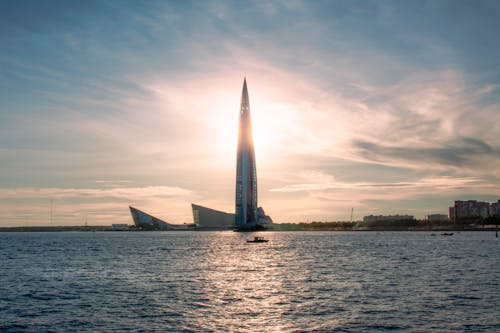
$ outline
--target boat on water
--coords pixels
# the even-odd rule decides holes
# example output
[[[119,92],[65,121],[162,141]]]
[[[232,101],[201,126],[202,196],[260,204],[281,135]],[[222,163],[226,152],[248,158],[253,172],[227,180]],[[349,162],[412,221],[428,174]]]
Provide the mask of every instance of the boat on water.
[[[454,234],[452,233],[448,233],[444,232],[446,233],[441,233],[442,236],[451,236]]]
[[[264,243],[270,241],[263,238],[265,237],[263,237],[255,236],[253,240],[247,240],[248,243]]]

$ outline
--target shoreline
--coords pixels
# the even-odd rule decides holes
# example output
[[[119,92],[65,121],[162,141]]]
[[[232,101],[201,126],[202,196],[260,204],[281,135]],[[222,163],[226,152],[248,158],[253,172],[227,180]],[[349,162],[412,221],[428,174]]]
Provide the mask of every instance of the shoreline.
[[[496,232],[495,225],[474,226],[468,225],[442,225],[415,227],[360,227],[348,228],[324,226],[323,228],[303,226],[304,225],[291,226],[288,224],[283,226],[276,224],[265,230],[249,231],[250,232],[271,232],[275,231],[292,232],[326,231],[333,232],[451,232],[473,231],[476,232]],[[24,226],[22,227],[0,227],[0,232],[66,232],[70,231],[75,232],[97,232],[95,231],[120,232],[165,231],[193,231],[197,232],[233,230],[231,229],[222,229],[218,230],[212,229],[202,229],[190,228],[171,230],[150,230],[131,228],[123,230],[113,230],[111,226]]]

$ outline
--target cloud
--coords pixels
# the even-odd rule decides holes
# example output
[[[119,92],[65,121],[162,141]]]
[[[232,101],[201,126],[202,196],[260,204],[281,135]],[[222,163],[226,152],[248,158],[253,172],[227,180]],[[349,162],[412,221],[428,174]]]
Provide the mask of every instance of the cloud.
[[[337,181],[331,182],[324,182],[297,184],[288,185],[280,188],[273,188],[269,190],[272,192],[298,192],[305,191],[309,192],[314,191],[341,190],[364,191],[377,191],[386,190],[403,189],[407,191],[413,189],[418,189],[424,191],[440,190],[459,189],[466,187],[484,187],[482,181],[478,178],[431,177],[427,177],[411,182],[408,181],[404,182],[381,183],[351,182],[341,182]]]
[[[415,146],[387,145],[364,141],[354,141],[353,145],[358,155],[369,161],[403,166],[409,168],[420,168],[425,167],[433,169],[437,169],[449,167],[460,169],[465,168],[479,172],[484,169],[491,170],[500,163],[500,148],[490,146],[489,144],[479,139],[469,138],[463,138],[457,142],[442,143],[434,146]]]
[[[55,199],[66,198],[84,198],[88,199],[109,198],[135,200],[143,200],[149,198],[158,198],[181,197],[192,195],[192,191],[178,187],[158,186],[149,186],[145,187],[127,187],[101,188],[94,189],[90,188],[4,188],[0,188],[0,199],[45,199],[50,198]]]

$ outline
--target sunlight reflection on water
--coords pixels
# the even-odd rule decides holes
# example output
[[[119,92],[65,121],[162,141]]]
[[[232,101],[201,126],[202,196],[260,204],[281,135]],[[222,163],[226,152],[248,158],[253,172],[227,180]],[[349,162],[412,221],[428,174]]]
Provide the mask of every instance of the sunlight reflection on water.
[[[245,242],[256,234],[227,232],[169,232],[101,233],[0,233],[0,257],[2,265],[0,291],[1,331],[69,331],[73,330],[110,331],[179,331],[192,332],[209,331],[262,332],[343,331],[347,332],[396,330],[417,331],[498,331],[500,324],[498,317],[499,281],[499,242],[487,233],[462,233],[450,238],[433,237],[428,233],[397,233],[271,232],[259,234],[269,239],[269,243],[253,244]]]

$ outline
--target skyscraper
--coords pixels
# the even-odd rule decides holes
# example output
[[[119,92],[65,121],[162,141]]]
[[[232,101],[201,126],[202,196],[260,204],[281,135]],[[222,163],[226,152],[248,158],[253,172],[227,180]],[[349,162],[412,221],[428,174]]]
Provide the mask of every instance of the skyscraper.
[[[243,228],[253,226],[258,223],[257,207],[257,181],[255,156],[252,133],[252,128],[250,108],[246,79],[244,79],[240,108],[238,136],[237,159],[236,187],[235,224],[237,228]]]
[[[192,203],[193,218],[196,229],[233,229],[241,231],[252,230],[261,230],[272,224],[273,222],[270,216],[266,215],[264,209],[257,206],[257,180],[255,155],[253,141],[250,108],[246,79],[244,79],[239,116],[237,158],[235,214],[223,212]],[[130,207],[131,213],[136,226],[146,229],[165,229],[169,230],[176,227],[137,209]]]

